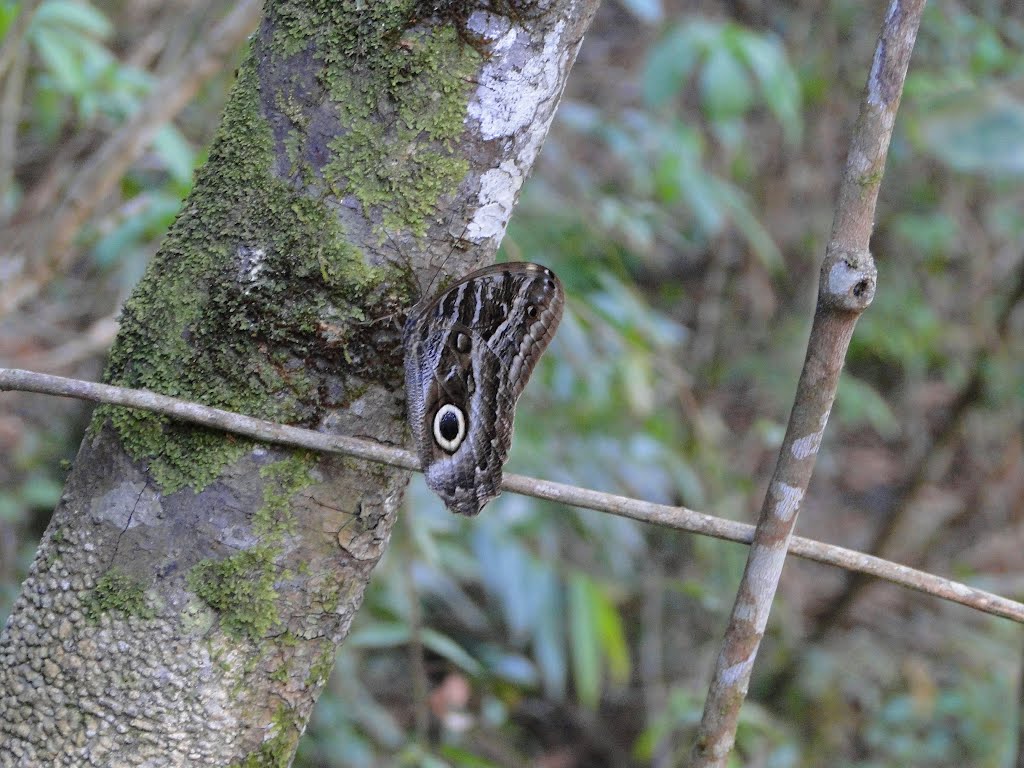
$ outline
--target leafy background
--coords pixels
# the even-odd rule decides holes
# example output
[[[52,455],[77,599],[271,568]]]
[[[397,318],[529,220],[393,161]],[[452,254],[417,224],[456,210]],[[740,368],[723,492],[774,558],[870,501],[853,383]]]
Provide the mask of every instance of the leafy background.
[[[520,405],[510,470],[749,520],[756,515],[785,425],[803,353],[839,174],[885,3],[848,0],[731,4],[653,0],[607,0],[587,37],[550,136],[505,240],[504,257],[542,261],[557,270],[571,295],[566,318]],[[472,522],[450,516],[416,479],[403,516],[300,748],[299,766],[682,766],[745,557],[742,547],[507,495]],[[1024,599],[1024,355],[1020,293],[1024,236],[1024,17],[1017,2],[933,0],[924,17],[884,182],[873,246],[880,272],[878,296],[859,324],[800,527],[802,534],[884,555]],[[886,586],[868,585],[842,613],[831,612],[846,576],[821,565],[788,563],[742,719],[733,764],[756,766],[1006,766],[1017,750],[1020,630],[1006,622]],[[0,86],[0,242],[10,243],[47,210],[62,182],[138,107],[157,81],[229,7],[229,3],[43,0]],[[2,364],[97,379],[124,299],[174,216],[214,130],[239,53],[155,139],[75,236],[75,257],[23,310],[0,321]],[[7,615],[89,416],[82,405],[10,393],[0,405],[0,616]],[[24,2],[0,0],[0,33],[12,30]]]

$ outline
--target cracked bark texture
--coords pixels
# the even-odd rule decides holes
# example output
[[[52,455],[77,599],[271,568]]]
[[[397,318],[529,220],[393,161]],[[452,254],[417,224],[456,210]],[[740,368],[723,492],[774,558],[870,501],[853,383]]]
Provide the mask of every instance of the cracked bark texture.
[[[406,439],[400,334],[402,315],[438,273],[458,274],[493,258],[524,179],[533,166],[596,2],[488,3],[269,1],[206,164],[167,239],[126,306],[106,377],[111,383],[146,388],[275,420],[402,445]],[[95,416],[0,642],[0,766],[287,765],[392,529],[408,473],[352,459],[289,451],[127,410],[101,407]]]

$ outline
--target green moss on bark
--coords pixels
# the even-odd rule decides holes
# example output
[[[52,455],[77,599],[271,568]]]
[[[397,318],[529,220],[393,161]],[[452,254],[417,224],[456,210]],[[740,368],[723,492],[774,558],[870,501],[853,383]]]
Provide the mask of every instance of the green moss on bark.
[[[244,62],[208,160],[166,242],[122,312],[122,328],[110,358],[107,380],[120,385],[144,388],[280,422],[313,424],[325,408],[347,404],[362,381],[345,382],[353,391],[336,394],[338,362],[364,359],[360,331],[369,317],[393,310],[375,288],[388,277],[384,270],[369,267],[362,253],[349,242],[337,216],[338,201],[357,199],[367,217],[385,229],[422,234],[442,198],[455,190],[469,168],[457,147],[481,54],[466,39],[467,4],[418,2],[369,3],[319,0],[313,3],[275,3],[269,10],[274,37],[258,41],[259,51]],[[157,415],[104,407],[98,409],[96,427],[109,419],[131,457],[148,462],[151,475],[166,494],[188,486],[200,491],[253,445],[249,441],[181,424]],[[334,129],[311,125],[310,110],[321,108],[318,95],[310,103],[310,70],[335,115]],[[256,64],[275,56],[278,79],[261,81]],[[288,178],[279,178],[283,160],[287,160]],[[263,110],[271,109],[278,137]]]
[[[264,540],[275,540],[281,536],[293,533],[295,520],[291,507],[292,500],[296,493],[313,483],[310,472],[317,462],[316,454],[306,451],[297,451],[286,458],[261,467],[260,476],[264,479],[263,496],[264,502],[256,512],[253,528],[255,533],[264,537]]]
[[[263,503],[254,515],[253,531],[261,537],[261,544],[222,560],[204,560],[191,569],[188,579],[189,588],[201,599],[220,614],[221,624],[228,633],[237,636],[246,635],[253,639],[262,638],[279,620],[277,605],[278,594],[274,586],[278,576],[288,577],[288,573],[279,574],[275,561],[280,551],[280,540],[293,532],[295,519],[292,509],[292,501],[297,493],[314,482],[309,473],[316,463],[316,455],[307,451],[296,451],[285,457],[262,467],[259,474],[264,481]]]
[[[152,618],[155,614],[153,609],[147,605],[144,585],[116,568],[112,568],[97,581],[96,585],[83,601],[84,612],[91,621],[98,621],[102,614],[112,611],[119,611],[126,615],[144,618]]]
[[[276,711],[271,721],[270,734],[257,750],[247,755],[242,761],[233,764],[228,768],[286,768],[291,765],[302,728],[296,715],[282,704]]]
[[[274,561],[279,550],[271,546],[260,545],[222,560],[204,560],[192,568],[188,576],[188,586],[195,594],[220,613],[221,625],[226,632],[234,637],[247,636],[254,640],[261,638],[279,621],[277,606],[277,593],[274,587],[276,571]]]
[[[364,3],[323,0],[311,9],[308,3],[281,3],[275,10],[275,50],[286,56],[300,53],[310,46],[323,65],[319,80],[337,108],[341,131],[329,144],[333,158],[321,169],[328,187],[338,198],[353,195],[369,214],[378,213],[385,230],[404,229],[421,236],[442,195],[453,192],[469,169],[468,162],[456,151],[453,142],[462,134],[474,73],[482,63],[480,53],[465,41],[465,9],[454,4],[414,2]]]
[[[311,666],[306,679],[306,685],[317,687],[324,685],[327,681],[334,667],[336,658],[337,651],[333,645],[327,644],[317,659]]]
[[[327,367],[316,362],[339,354],[326,344],[320,331],[326,321],[339,328],[364,318],[360,306],[381,277],[348,242],[329,205],[292,188],[273,174],[273,139],[261,111],[258,81],[251,59],[242,69],[209,159],[165,244],[123,310],[121,332],[112,352],[106,378],[114,384],[145,388],[276,421],[304,424],[315,420],[320,407],[318,389]],[[252,448],[249,441],[177,423],[155,414],[101,407],[97,420],[109,419],[131,456],[149,461],[150,472],[165,493],[188,486],[201,490],[230,462]]]

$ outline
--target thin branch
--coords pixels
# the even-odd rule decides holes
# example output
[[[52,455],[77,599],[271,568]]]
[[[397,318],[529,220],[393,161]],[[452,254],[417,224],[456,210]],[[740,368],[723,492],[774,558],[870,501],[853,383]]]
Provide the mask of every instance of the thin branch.
[[[142,390],[125,388],[16,369],[0,368],[0,391],[15,390],[62,396],[146,410],[203,426],[236,433],[264,442],[342,454],[419,472],[419,463],[412,452],[370,441],[274,423]],[[672,507],[520,475],[506,474],[502,486],[504,490],[577,507],[609,513],[643,522],[749,545],[753,538],[754,525],[719,518],[682,507]],[[1024,604],[960,583],[859,552],[801,537],[791,537],[788,551],[802,558],[870,575],[917,591],[1024,624]]]
[[[224,19],[210,28],[207,34],[174,69],[154,85],[149,96],[133,116],[108,138],[72,180],[56,211],[43,215],[36,231],[30,226],[28,240],[19,247],[33,252],[25,261],[29,273],[10,280],[0,293],[0,317],[13,311],[18,305],[35,295],[52,275],[64,269],[74,256],[73,241],[82,224],[106,198],[130,166],[147,147],[161,126],[168,122],[188,104],[202,85],[222,68],[225,60],[255,28],[261,16],[262,0],[240,0]]]
[[[962,425],[970,408],[977,403],[983,392],[985,375],[991,364],[992,358],[1005,342],[1010,331],[1010,318],[1015,307],[1024,297],[1024,264],[1022,264],[1015,289],[1002,305],[996,320],[994,333],[975,355],[968,376],[945,411],[939,425],[928,445],[912,468],[907,481],[896,498],[890,511],[883,516],[883,522],[867,550],[881,557],[889,553],[896,534],[925,483],[931,468],[930,457],[950,444]],[[812,642],[821,639],[831,625],[840,620],[870,581],[855,576],[845,586],[830,608],[817,619],[808,637]]]
[[[802,499],[807,489],[837,389],[845,356],[857,320],[873,299],[877,275],[869,247],[876,202],[895,118],[925,0],[891,0],[878,41],[840,187],[831,236],[819,276],[818,298],[805,360],[787,430],[764,503],[713,676],[692,756],[694,768],[724,767],[733,748],[740,710],[747,692],[756,655],[766,627]]]
[[[1,75],[2,91],[0,98],[0,217],[4,215],[3,206],[15,177],[16,147],[17,133],[21,116],[23,91],[28,69],[29,48],[27,42],[23,42],[20,48],[15,49],[6,78]]]
[[[996,317],[994,331],[974,355],[969,374],[944,412],[940,422],[909,468],[907,477],[897,490],[895,497],[880,516],[882,521],[866,551],[881,558],[889,555],[898,532],[902,530],[909,512],[932,472],[935,459],[953,441],[971,407],[976,404],[983,390],[985,371],[989,368],[992,358],[1006,341],[1010,331],[1010,318],[1015,308],[1024,298],[1024,262],[1018,268],[1018,280],[1012,292],[1004,301]],[[867,574],[851,572],[836,596],[830,599],[825,609],[814,617],[800,647],[762,686],[765,698],[774,699],[790,684],[805,661],[807,649],[823,640],[833,626],[842,620],[873,580]],[[919,561],[921,552],[926,551],[929,538],[914,552],[904,553],[904,557]]]
[[[1017,692],[1017,734],[1015,768],[1024,768],[1024,663],[1023,661],[1018,671]]]
[[[414,731],[417,745],[424,751],[428,750],[429,738],[430,715],[428,700],[428,684],[423,637],[424,622],[420,595],[416,586],[414,571],[414,559],[411,555],[401,558],[404,562],[399,566],[408,604],[408,620],[410,632],[408,651],[412,684],[412,706],[414,714]],[[412,548],[414,539],[413,523],[411,517],[405,515],[404,536],[400,546]]]
[[[41,0],[24,0],[18,15],[9,29],[0,49],[0,80],[6,73],[8,68],[20,53],[21,45],[25,38],[32,20]]]

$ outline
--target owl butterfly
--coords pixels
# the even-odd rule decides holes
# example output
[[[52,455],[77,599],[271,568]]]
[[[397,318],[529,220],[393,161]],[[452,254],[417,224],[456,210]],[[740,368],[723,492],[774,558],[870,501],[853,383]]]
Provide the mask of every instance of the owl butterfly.
[[[502,471],[511,444],[515,406],[537,362],[556,331],[564,307],[564,293],[558,278],[548,269],[535,263],[500,263],[471,273],[413,310],[405,325],[403,337],[408,417],[428,487],[435,491],[451,511],[468,516],[477,515],[485,504],[500,494]]]

